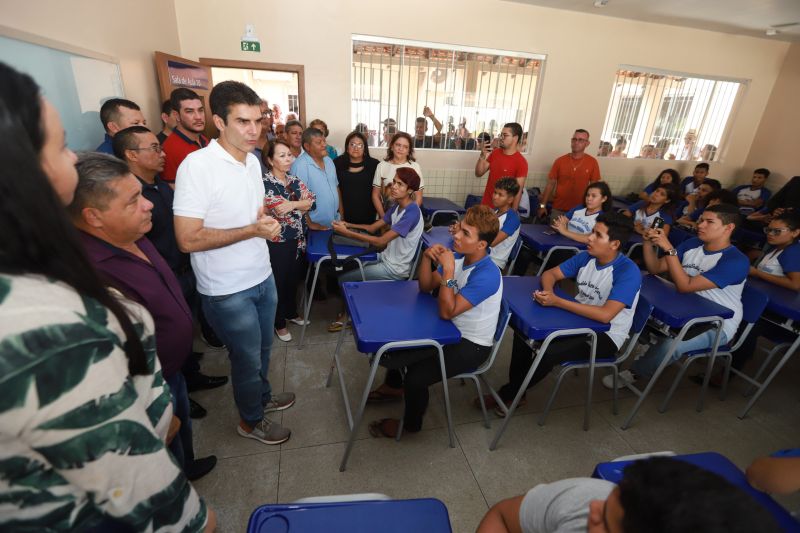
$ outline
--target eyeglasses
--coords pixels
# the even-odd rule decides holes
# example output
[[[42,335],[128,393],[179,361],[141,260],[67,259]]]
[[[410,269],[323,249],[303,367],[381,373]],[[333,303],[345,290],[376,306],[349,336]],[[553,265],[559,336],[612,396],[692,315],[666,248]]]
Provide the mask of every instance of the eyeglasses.
[[[768,235],[775,235],[775,236],[779,235],[784,232],[792,231],[791,228],[786,227],[782,228],[773,228],[765,227],[764,229],[763,227],[763,232]]]
[[[163,150],[160,144],[155,143],[148,146],[146,147],[130,148],[130,150],[137,151],[151,151],[155,153],[159,153]]]
[[[347,145],[351,148],[356,149],[364,149],[364,144],[360,143],[352,142]]]
[[[590,141],[587,139],[581,139],[572,137],[571,140],[573,142],[580,142],[585,143]]]

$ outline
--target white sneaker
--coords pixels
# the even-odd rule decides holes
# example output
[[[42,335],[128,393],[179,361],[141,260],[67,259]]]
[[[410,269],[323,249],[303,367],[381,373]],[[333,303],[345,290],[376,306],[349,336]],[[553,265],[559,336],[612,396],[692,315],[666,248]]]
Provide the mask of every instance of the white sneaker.
[[[623,389],[628,385],[632,384],[636,381],[636,377],[628,370],[624,370],[619,372],[617,382],[617,389]],[[613,378],[613,374],[609,374],[602,378],[603,385],[609,389],[614,389]]]
[[[287,330],[285,334],[283,334],[283,335],[279,333],[279,330],[275,329],[275,334],[281,341],[285,342],[289,342],[292,340],[292,336],[290,332]]]
[[[312,323],[308,320],[306,320],[300,317],[295,317],[297,318],[288,319],[288,321],[299,326],[309,325]]]

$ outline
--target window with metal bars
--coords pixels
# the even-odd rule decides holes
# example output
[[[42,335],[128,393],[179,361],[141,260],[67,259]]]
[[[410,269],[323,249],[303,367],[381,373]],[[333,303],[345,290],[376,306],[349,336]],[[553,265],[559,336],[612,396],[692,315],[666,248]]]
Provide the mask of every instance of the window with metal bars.
[[[623,66],[617,70],[601,137],[598,146],[614,146],[613,151],[603,150],[598,155],[610,157],[710,161],[718,160],[724,146],[734,107],[747,85],[747,80],[700,77],[679,73]]]
[[[415,149],[426,148],[460,150],[478,149],[477,138],[484,133],[496,138],[505,123],[516,122],[522,126],[525,138],[529,138],[533,114],[538,96],[545,56],[534,54],[354,35],[352,41],[351,115],[353,128],[368,133],[372,145],[384,146],[396,131],[407,131],[415,140]]]

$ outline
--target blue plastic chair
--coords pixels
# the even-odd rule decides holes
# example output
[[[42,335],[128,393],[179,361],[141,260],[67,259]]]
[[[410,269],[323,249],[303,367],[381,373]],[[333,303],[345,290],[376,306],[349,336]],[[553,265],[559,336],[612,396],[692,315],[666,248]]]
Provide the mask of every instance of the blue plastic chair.
[[[618,376],[618,366],[628,358],[637,344],[640,336],[654,307],[640,294],[634,313],[628,340],[623,346],[617,357],[601,358],[595,360],[593,365],[595,369],[602,368],[611,368],[614,376],[613,399],[612,409],[615,416],[618,410],[617,403],[617,390],[616,383]],[[561,363],[559,372],[555,385],[544,410],[537,421],[541,427],[545,422],[564,377],[571,371],[593,367],[591,361],[583,360],[569,361]],[[587,409],[591,402],[591,386],[586,399]],[[590,371],[589,375],[594,375]]]
[[[745,283],[741,299],[743,310],[742,320],[746,326],[733,345],[729,342],[718,347],[716,357],[724,359],[726,369],[721,394],[721,399],[725,397],[732,359],[732,353],[738,349],[750,333],[753,327],[763,313],[769,301],[767,296]],[[685,358],[681,367],[659,409],[663,413],[667,409],[672,396],[690,364],[696,360],[709,357],[712,352],[707,349],[696,350],[684,353]],[[705,393],[710,376],[706,376],[701,394]]]
[[[518,235],[517,239],[510,252],[507,264],[505,269],[506,271],[506,275],[511,275],[512,271],[513,273],[514,266],[520,252],[522,245],[522,238]]]

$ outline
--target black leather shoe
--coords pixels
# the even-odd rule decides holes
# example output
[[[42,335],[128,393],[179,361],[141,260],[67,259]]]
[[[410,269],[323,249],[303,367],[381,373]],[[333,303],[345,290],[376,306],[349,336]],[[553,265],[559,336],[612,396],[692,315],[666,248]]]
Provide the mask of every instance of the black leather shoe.
[[[207,410],[194,400],[189,397],[190,409],[190,418],[194,419],[198,419],[203,418],[207,415]]]
[[[199,479],[209,473],[216,465],[217,461],[217,457],[211,454],[210,456],[194,460],[192,464],[187,466],[185,470],[186,475],[189,480],[192,481]]]
[[[186,379],[188,393],[220,387],[228,383],[228,376],[209,376],[199,373],[198,373]]]

